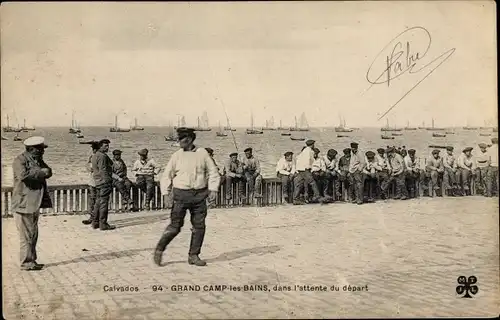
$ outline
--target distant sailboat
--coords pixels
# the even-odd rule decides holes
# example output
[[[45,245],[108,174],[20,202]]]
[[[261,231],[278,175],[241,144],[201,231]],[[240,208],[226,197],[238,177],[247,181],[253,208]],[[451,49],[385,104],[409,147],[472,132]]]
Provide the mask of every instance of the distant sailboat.
[[[353,132],[353,129],[346,126],[346,122],[345,119],[341,118],[343,117],[339,115],[339,126],[335,127],[335,132],[339,132],[344,133]]]
[[[265,125],[265,127],[261,129],[264,130],[271,130],[273,131],[277,129],[275,128],[274,127],[274,119],[272,116],[269,121],[267,119]]]
[[[134,121],[134,126],[132,126],[131,130],[136,131],[142,131],[145,129],[142,127],[138,126],[137,118],[135,118]]]
[[[433,134],[432,132],[432,137],[446,137],[446,134],[438,133],[434,132]]]
[[[197,127],[194,128],[195,131],[210,131],[213,129],[209,128],[209,124],[208,115],[206,111],[205,111],[202,116],[200,121],[200,117],[197,118]]]
[[[174,126],[173,129],[176,129],[180,127],[186,127],[186,123],[185,118],[184,116],[180,116],[180,118],[178,118],[178,121],[177,126]]]
[[[222,129],[222,127],[219,121],[219,129],[216,133],[216,136],[219,137],[226,137],[227,135]]]
[[[380,130],[383,131],[402,131],[402,129],[400,128],[395,128],[397,127],[391,128],[389,125],[389,121],[387,117],[386,119],[386,126],[381,128]]]
[[[34,127],[30,127],[26,126],[26,119],[24,119],[23,126],[21,128],[22,131],[25,132],[31,131],[35,131],[35,128]]]
[[[295,116],[295,127],[291,127],[290,130],[291,131],[309,131],[309,126],[304,111],[301,115],[299,124],[297,121],[297,119]]]
[[[414,127],[410,127],[410,124],[408,120],[407,125],[404,129],[406,131],[411,131],[416,130],[418,129]]]
[[[404,134],[400,133],[394,132],[390,134],[393,136],[401,136]]]
[[[78,133],[77,132],[76,137],[80,139],[80,138],[84,138],[84,135],[82,133]]]
[[[276,129],[279,130],[289,130],[289,128],[286,128],[282,126],[282,122],[280,119],[280,126]]]
[[[246,134],[263,134],[263,131],[255,129],[254,126],[253,112],[251,115],[251,125],[250,129],[246,129]]]
[[[73,110],[72,114],[72,118],[71,125],[69,129],[69,133],[72,134],[76,134],[81,132],[80,128],[78,128],[74,117],[75,112]]]
[[[177,136],[176,136],[174,128],[169,123],[169,131],[167,135],[165,136],[165,140],[168,141],[177,141]]]
[[[432,119],[432,126],[430,128],[426,128],[426,130],[431,131],[444,131],[445,129],[446,128],[441,128],[435,127],[434,119]]]
[[[303,137],[292,137],[291,135],[290,139],[294,141],[303,141],[306,139]]]
[[[115,126],[110,128],[110,132],[130,132],[131,130],[129,125],[128,129],[127,127],[122,127],[118,126],[118,116],[115,116]]]
[[[23,139],[19,137],[19,136],[17,133],[13,139],[13,141],[22,141]]]
[[[396,139],[392,136],[386,135],[387,134],[382,134],[381,137],[381,139],[388,140]]]
[[[236,129],[232,128],[229,123],[229,119],[227,119],[227,124],[224,128],[225,131],[236,131]]]
[[[20,128],[11,127],[10,124],[9,119],[10,121],[8,114],[7,116],[7,125],[3,127],[3,131],[6,132],[20,132],[23,130]]]

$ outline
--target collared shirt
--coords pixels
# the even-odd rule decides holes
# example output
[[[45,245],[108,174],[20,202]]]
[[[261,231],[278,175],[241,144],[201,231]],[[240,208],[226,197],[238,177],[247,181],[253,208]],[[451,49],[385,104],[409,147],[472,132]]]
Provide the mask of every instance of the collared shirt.
[[[382,169],[383,170],[388,170],[389,168],[388,160],[387,159],[385,154],[382,156],[379,154],[376,155],[376,160],[378,164]]]
[[[426,167],[426,169],[430,170],[434,169],[435,170],[443,169],[443,162],[441,157],[435,158],[431,155],[427,160]]]
[[[325,161],[326,169],[329,171],[338,171],[338,161],[337,157],[334,157],[331,161],[328,157],[328,155],[324,155],[323,158],[324,163]]]
[[[488,150],[488,152],[490,156],[490,166],[498,167],[498,146],[497,144],[493,144]]]
[[[238,160],[234,161],[236,162],[231,161],[231,159],[228,159],[225,164],[223,170],[226,175],[230,177],[235,177],[237,173],[238,174],[243,174],[243,167],[240,161]]]
[[[358,152],[356,153],[351,152],[351,156],[349,164],[349,172],[352,173],[363,170],[365,165],[365,157],[358,149]]]
[[[420,163],[419,158],[415,157],[414,157],[413,161],[409,155],[408,155],[404,157],[404,161],[406,169],[409,171],[417,171],[421,169],[420,167]]]
[[[347,158],[344,154],[339,160],[338,165],[339,171],[347,171],[349,170],[350,156],[348,157]]]
[[[458,168],[474,170],[476,166],[475,160],[472,155],[469,157],[466,156],[465,153],[462,153],[458,156],[457,161],[457,166]]]
[[[311,172],[319,172],[321,171],[326,172],[327,167],[326,166],[325,162],[322,157],[318,157],[314,159],[311,168]]]
[[[312,164],[314,159],[313,155],[314,155],[312,148],[308,147],[307,147],[297,156],[296,163],[296,170],[299,171],[304,171],[312,168]]]
[[[485,152],[479,151],[477,155],[475,156],[477,169],[478,168],[485,168],[489,166],[490,155],[489,155],[488,151]]]
[[[378,171],[382,171],[382,169],[376,160],[377,159],[374,159],[371,161],[367,159],[364,160],[366,160],[365,167],[363,170],[363,173],[368,174],[374,173]]]
[[[389,164],[393,174],[398,174],[402,173],[405,169],[405,165],[403,157],[398,153],[394,153],[394,155],[390,157],[389,158]]]
[[[117,177],[122,178],[122,179],[127,178],[127,167],[123,160],[124,159],[121,159],[117,160],[113,159],[113,172]]]
[[[455,156],[453,155],[445,154],[443,157],[443,164],[445,168],[449,168],[454,169],[457,167],[456,160]]]
[[[243,166],[244,171],[247,172],[260,174],[261,171],[260,164],[259,160],[254,156],[252,154],[252,156],[249,160],[246,156],[244,157],[243,158],[241,162]]]
[[[172,186],[177,189],[188,190],[197,190],[207,188],[211,191],[218,191],[220,180],[220,176],[214,162],[205,149],[195,147],[192,151],[185,151],[181,148],[173,154],[166,166],[160,181],[160,188],[163,195],[170,193]]]
[[[108,183],[112,183],[113,163],[111,159],[110,159],[108,155],[98,150],[91,158],[92,164],[92,172],[93,176],[96,186],[99,186]]]
[[[287,175],[294,174],[295,172],[295,165],[293,161],[288,161],[284,158],[286,157],[281,157],[277,163],[276,170],[276,172],[283,175]]]
[[[159,173],[158,166],[153,158],[149,158],[144,161],[140,159],[135,162],[132,171],[134,171],[136,176],[139,175],[154,175]]]

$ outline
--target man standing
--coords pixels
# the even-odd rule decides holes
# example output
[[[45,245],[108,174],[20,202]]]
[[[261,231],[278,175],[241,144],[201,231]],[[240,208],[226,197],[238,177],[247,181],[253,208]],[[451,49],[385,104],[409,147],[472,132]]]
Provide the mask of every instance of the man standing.
[[[363,170],[366,164],[365,162],[365,158],[363,154],[359,153],[358,147],[358,143],[353,142],[350,146],[351,146],[351,155],[349,165],[349,174],[351,182],[353,186],[355,198],[355,202],[359,205],[363,204],[364,182]]]
[[[314,150],[313,152],[315,141],[313,140],[308,140],[305,147],[298,156],[296,160],[296,168],[297,174],[294,180],[294,192],[293,203],[297,205],[305,203],[299,198],[303,190],[304,200],[307,201],[308,193],[308,187],[311,187],[313,190],[313,197],[312,202],[318,202],[320,198],[319,190],[314,180],[311,172],[312,164],[314,160]]]
[[[259,160],[253,155],[253,149],[249,147],[244,150],[245,156],[241,162],[243,167],[244,176],[248,184],[250,199],[253,194],[255,198],[262,198],[261,189],[262,180],[260,164]]]
[[[47,146],[43,137],[36,136],[28,138],[24,141],[25,148],[25,152],[16,157],[13,163],[13,176],[12,208],[17,228],[20,238],[20,269],[26,271],[37,271],[42,269],[45,265],[36,263],[37,257],[36,246],[38,238],[38,223],[41,208],[52,208],[52,202],[48,193],[46,180],[52,176],[52,169],[43,161],[43,155]]]
[[[439,187],[438,181],[442,178],[444,172],[444,168],[442,159],[439,154],[441,150],[435,149],[432,152],[432,156],[427,160],[424,183],[424,187],[428,186],[427,185],[426,181],[430,178],[432,182],[433,190],[429,190],[430,196],[432,191],[438,193]]]
[[[407,189],[409,194],[409,198],[416,198],[417,194],[417,182],[421,180],[422,174],[422,170],[420,169],[420,165],[418,160],[415,156],[416,151],[413,149],[408,149],[408,155],[404,159],[405,166],[406,170],[406,177],[405,177]]]
[[[462,153],[457,159],[457,167],[462,180],[463,190],[466,196],[471,194],[471,179],[474,174],[475,166],[475,162],[472,156],[472,152],[473,148],[468,146],[467,148],[463,149]]]
[[[94,229],[100,228],[103,231],[116,229],[112,226],[107,223],[108,217],[108,208],[110,195],[112,192],[112,185],[113,181],[112,177],[113,169],[113,163],[106,153],[109,151],[110,140],[104,139],[99,142],[99,148],[92,158],[92,166],[93,176],[96,186],[97,199],[95,204],[92,225]]]
[[[476,156],[475,154],[476,164],[476,175],[478,183],[475,186],[480,188],[484,196],[488,195],[487,194],[486,186],[487,186],[486,179],[488,172],[490,160],[490,156],[487,150],[487,144],[481,143],[477,146],[479,146],[480,150]]]
[[[234,152],[230,154],[230,158],[226,163],[223,170],[224,172],[224,176],[226,187],[226,198],[228,201],[232,199],[232,189],[233,183],[238,184],[238,189],[239,199],[242,201],[246,199],[245,194],[245,186],[244,184],[245,180],[243,174],[243,167],[238,158],[238,153]]]
[[[134,171],[136,176],[136,184],[139,189],[146,194],[145,203],[145,209],[150,210],[150,205],[151,201],[154,197],[154,189],[155,185],[154,176],[159,173],[159,169],[156,163],[153,158],[148,158],[148,149],[143,149],[138,152],[140,159],[135,162],[132,171]]]
[[[177,135],[181,148],[173,154],[166,167],[161,179],[160,186],[162,194],[167,195],[173,192],[173,205],[170,222],[158,243],[154,253],[154,261],[157,265],[161,265],[162,255],[167,246],[179,233],[184,223],[186,212],[190,211],[192,227],[192,232],[188,260],[189,265],[205,266],[206,262],[201,260],[199,256],[203,242],[206,228],[205,221],[207,213],[207,196],[211,204],[216,201],[220,178],[217,168],[205,149],[196,147],[193,143],[196,137],[193,129],[183,128],[177,128]]]
[[[443,162],[444,170],[443,180],[445,183],[445,187],[446,191],[449,195],[454,196],[458,195],[458,187],[457,183],[459,179],[459,173],[457,169],[457,164],[456,159],[453,154],[454,149],[451,145],[445,148],[447,152],[443,158]]]
[[[387,149],[387,158],[389,162],[390,169],[390,181],[395,181],[396,187],[396,192],[395,199],[405,200],[407,199],[405,181],[405,166],[403,157],[398,153],[396,153],[394,148]]]
[[[89,157],[86,165],[86,169],[89,174],[89,179],[88,183],[89,187],[89,194],[88,211],[90,218],[82,221],[83,224],[88,225],[92,223],[96,200],[97,194],[95,183],[93,176],[92,167],[92,158],[99,148],[99,144],[96,140],[91,142],[92,153]]]
[[[324,158],[319,156],[320,152],[319,148],[314,148],[313,161],[311,168],[311,172],[314,180],[324,199],[324,201],[330,201],[328,194],[328,187],[327,172],[326,164],[323,159]]]
[[[295,172],[295,165],[293,162],[293,152],[288,151],[284,155],[278,162],[276,168],[277,176],[281,181],[283,197],[285,202],[289,203],[289,190],[291,186]]]
[[[350,148],[345,148],[343,151],[343,156],[339,158],[338,167],[340,181],[343,185],[342,186],[343,190],[346,190],[348,198],[349,199],[345,199],[346,201],[353,198],[353,189],[349,179],[349,166],[351,154],[351,152]]]
[[[494,184],[496,186],[497,196],[499,192],[498,187],[499,176],[498,173],[498,138],[491,138],[492,146],[488,149],[489,159],[489,167],[486,182],[486,196],[491,198],[493,191]]]
[[[131,210],[136,211],[133,201],[130,196],[130,191],[132,187],[132,182],[128,179],[127,172],[127,167],[122,158],[121,159],[122,150],[115,150],[111,153],[113,154],[113,184],[116,189],[120,192],[122,198],[123,210],[126,211]]]

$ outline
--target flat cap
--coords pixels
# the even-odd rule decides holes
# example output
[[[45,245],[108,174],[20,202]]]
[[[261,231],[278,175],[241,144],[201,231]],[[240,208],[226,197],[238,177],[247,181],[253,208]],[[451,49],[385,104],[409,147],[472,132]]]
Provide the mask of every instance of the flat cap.
[[[139,151],[138,154],[141,155],[147,155],[148,153],[148,149],[143,149]]]
[[[369,158],[374,158],[375,154],[374,152],[370,151],[369,151],[365,153],[366,157]]]
[[[122,154],[122,151],[117,149],[115,150],[113,150],[112,154],[114,155],[118,155]]]
[[[313,149],[314,153],[318,154],[316,153],[320,153],[320,150],[318,148],[315,148]]]
[[[498,144],[498,138],[497,137],[493,137],[492,139],[491,137],[491,142],[497,144]]]
[[[383,153],[381,154],[385,153],[385,149],[381,148],[378,148],[377,151],[379,153]]]
[[[178,139],[180,140],[190,136],[193,137],[195,137],[195,130],[191,128],[184,127],[180,127],[176,129]]]
[[[447,146],[446,149],[448,151],[453,151],[454,149],[455,148],[451,146]]]
[[[312,146],[315,142],[315,140],[310,140],[312,139],[308,140],[304,143],[306,143],[306,146]]]
[[[481,148],[487,148],[487,145],[484,143],[480,143],[477,145]]]
[[[97,141],[91,141],[90,144],[92,149],[95,150],[99,149],[100,145],[101,144]]]
[[[432,152],[432,154],[439,154],[440,152],[440,150],[436,149],[435,148]]]
[[[327,155],[330,156],[334,156],[338,154],[338,152],[334,149],[330,149],[327,151]]]
[[[343,150],[344,155],[345,154],[349,154],[351,150],[350,148],[346,148],[344,149]]]
[[[410,154],[414,155],[416,152],[416,150],[414,149],[409,149],[408,152],[408,154]]]
[[[100,145],[105,144],[110,144],[110,140],[108,139],[101,139],[99,142]]]
[[[293,152],[289,151],[287,152],[285,152],[284,155],[285,157],[291,155],[293,155]]]
[[[359,144],[355,142],[352,142],[350,145],[351,148],[357,148]]]
[[[42,146],[45,148],[47,148],[49,146],[45,144],[45,140],[44,137],[38,136],[32,136],[34,137],[30,137],[24,140],[23,144],[26,146]]]
[[[238,153],[236,152],[234,152],[229,155],[230,157],[237,156],[238,156]]]
[[[467,147],[463,149],[463,152],[469,152],[473,150],[473,148],[471,147]]]
[[[251,152],[254,150],[250,147],[249,147],[244,150],[245,154],[247,152]]]
[[[386,153],[388,153],[395,152],[395,148],[394,147],[390,147],[386,149]]]
[[[208,152],[209,155],[213,155],[214,150],[211,148],[208,147],[204,149]]]

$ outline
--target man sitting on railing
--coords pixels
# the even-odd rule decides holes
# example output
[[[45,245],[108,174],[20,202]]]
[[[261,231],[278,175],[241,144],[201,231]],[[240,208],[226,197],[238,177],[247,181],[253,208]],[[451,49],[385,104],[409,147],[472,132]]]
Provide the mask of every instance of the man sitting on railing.
[[[490,160],[490,156],[487,150],[487,145],[483,143],[478,144],[480,151],[475,155],[476,163],[476,174],[478,183],[476,184],[476,188],[481,190],[482,194],[486,196],[487,193],[486,188],[486,179],[488,172]]]
[[[422,179],[422,172],[419,161],[415,156],[416,152],[414,149],[409,149],[407,156],[404,157],[405,166],[406,170],[406,175],[405,179],[407,190],[408,190],[409,198],[415,198],[417,195],[417,182]]]
[[[426,170],[425,170],[423,186],[425,190],[427,188],[429,177],[432,182],[433,190],[429,190],[429,196],[432,192],[436,192],[439,196],[440,195],[438,191],[440,190],[439,183],[443,176],[444,172],[444,168],[442,159],[440,156],[440,150],[434,149],[426,164]]]
[[[365,185],[368,189],[368,202],[374,202],[373,194],[376,192],[378,181],[377,176],[377,172],[381,170],[381,168],[375,159],[375,153],[371,151],[365,152],[366,158],[366,165],[363,171],[364,176],[365,180]]]
[[[127,167],[122,158],[121,159],[122,150],[113,150],[113,184],[115,188],[119,191],[122,197],[123,210],[126,211],[131,210],[136,211],[133,200],[130,197],[130,193],[133,183],[128,179],[127,172]]]
[[[326,166],[326,175],[325,179],[328,187],[325,192],[331,194],[331,198],[341,199],[339,172],[337,155],[337,151],[333,149],[329,149],[327,153],[323,158]],[[333,191],[330,193],[330,189]]]
[[[364,182],[364,178],[363,171],[365,164],[365,155],[358,151],[358,143],[354,142],[350,144],[351,148],[351,155],[349,165],[349,174],[352,185],[354,191],[355,201],[353,198],[352,202],[355,202],[359,205],[363,204]]]
[[[283,196],[284,200],[288,203],[290,202],[289,195],[289,190],[293,181],[294,176],[295,172],[295,165],[293,161],[293,152],[288,151],[284,155],[278,162],[276,168],[277,176],[281,181]]]
[[[233,183],[238,184],[238,193],[240,200],[246,200],[245,193],[245,180],[243,174],[243,167],[241,163],[238,159],[238,153],[234,152],[230,154],[230,156],[225,165],[223,170],[224,178],[226,186],[226,198],[228,201],[232,199],[232,187]]]
[[[154,189],[155,185],[154,180],[154,176],[159,174],[160,169],[153,158],[148,158],[148,149],[143,149],[138,152],[140,159],[135,162],[132,171],[135,172],[136,178],[136,184],[138,188],[142,191],[146,193],[145,204],[145,209],[150,211],[150,204],[153,199],[154,195]]]
[[[447,192],[452,196],[458,196],[458,182],[460,178],[459,175],[460,173],[457,168],[457,164],[456,159],[453,153],[454,148],[451,145],[446,148],[447,153],[443,157],[444,174],[443,178],[444,178],[446,192]]]
[[[386,190],[392,181],[395,181],[396,187],[396,192],[395,199],[405,200],[407,199],[405,183],[405,166],[403,157],[398,153],[395,152],[395,148],[391,147],[386,151],[389,164],[390,168],[390,178],[383,187],[384,191]]]
[[[353,197],[353,190],[349,177],[349,166],[351,154],[349,153],[351,152],[350,148],[345,148],[343,151],[344,156],[340,157],[338,165],[339,175],[340,181],[343,185],[342,184],[343,189],[347,191],[347,194],[348,198],[352,199]],[[345,199],[346,201],[350,199]]]
[[[496,184],[496,192],[497,196],[499,191],[498,188],[498,182],[499,178],[498,174],[498,138],[495,137],[491,139],[492,145],[488,151],[489,157],[490,155],[489,168],[486,183],[486,196],[490,198],[493,194],[493,188]]]
[[[462,181],[463,189],[466,196],[471,194],[471,182],[476,166],[475,162],[472,156],[472,152],[473,148],[471,147],[466,147],[462,152],[457,159],[457,167],[461,177]]]
[[[323,197],[322,202],[328,202],[334,200],[328,196],[328,184],[329,180],[327,176],[327,169],[326,164],[323,158],[319,156],[320,152],[319,148],[314,148],[313,163],[312,162],[311,172],[313,176],[315,182]]]
[[[250,197],[254,196],[256,198],[262,198],[261,190],[262,180],[260,164],[259,160],[253,155],[253,148],[248,148],[244,150],[245,156],[241,162],[243,166],[244,176],[248,184],[249,193]]]

